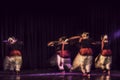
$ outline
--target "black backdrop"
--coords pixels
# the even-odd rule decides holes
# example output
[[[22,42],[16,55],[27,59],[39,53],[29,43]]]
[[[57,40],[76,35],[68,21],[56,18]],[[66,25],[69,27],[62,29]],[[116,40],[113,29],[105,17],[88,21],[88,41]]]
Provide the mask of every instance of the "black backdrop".
[[[90,36],[96,40],[100,40],[100,36],[105,33],[109,34],[111,38],[111,48],[113,52],[113,63],[112,68],[116,70],[120,70],[119,66],[120,64],[119,60],[120,54],[120,48],[119,50],[120,44],[119,46],[120,42],[119,33],[117,38],[114,37],[114,33],[120,29],[120,15],[119,8],[115,7],[112,6],[114,5],[109,4],[108,6],[104,5],[97,5],[90,4],[78,6],[71,7],[70,4],[68,8],[68,6],[64,4],[64,7],[56,6],[49,7],[51,6],[49,5],[46,7],[37,5],[37,6],[31,7],[32,6],[25,4],[27,5],[23,7],[14,5],[14,6],[8,5],[10,6],[3,6],[3,8],[1,8],[0,21],[0,42],[1,40],[0,49],[0,68],[3,69],[3,60],[7,52],[5,45],[1,42],[6,39],[10,36],[14,36],[20,40],[24,41],[24,47],[22,51],[23,55],[23,64],[22,68],[25,69],[42,69],[49,68],[49,61],[50,57],[54,54],[54,50],[47,47],[47,43],[52,40],[57,40],[59,37],[64,36],[72,36],[80,33],[84,31],[86,31],[90,32]],[[95,57],[99,52],[95,51]]]

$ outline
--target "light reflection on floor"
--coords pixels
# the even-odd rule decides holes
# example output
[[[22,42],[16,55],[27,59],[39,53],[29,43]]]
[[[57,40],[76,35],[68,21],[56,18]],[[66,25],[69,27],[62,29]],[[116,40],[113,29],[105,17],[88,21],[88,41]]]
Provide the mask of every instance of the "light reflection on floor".
[[[18,75],[14,74],[2,73],[4,74],[0,73],[0,80],[120,80],[120,76],[119,72],[115,72],[110,75],[111,76],[105,75],[104,75],[101,73],[91,73],[91,77],[90,78],[88,77],[83,77],[81,73],[59,73],[61,72],[57,73],[59,72],[53,73],[36,73],[32,72],[34,73],[22,73]]]

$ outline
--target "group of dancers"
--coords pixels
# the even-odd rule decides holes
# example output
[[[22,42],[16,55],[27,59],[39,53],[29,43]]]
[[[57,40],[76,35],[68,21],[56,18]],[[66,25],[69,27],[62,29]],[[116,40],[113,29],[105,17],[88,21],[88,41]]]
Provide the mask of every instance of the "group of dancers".
[[[96,41],[96,42],[91,39],[88,32],[83,32],[81,35],[77,36],[73,36],[69,38],[64,37],[60,37],[58,41],[52,41],[48,43],[48,46],[52,46],[56,48],[55,49],[57,56],[57,65],[60,71],[61,70],[63,73],[65,70],[64,66],[67,66],[68,67],[70,72],[71,72],[77,68],[79,68],[82,72],[83,76],[87,76],[90,77],[91,68],[93,60],[93,50],[92,46],[95,45],[101,45],[101,51],[100,51],[98,56],[95,59],[95,67],[97,68],[101,68],[103,71],[104,72],[108,74],[109,76],[110,74],[111,67],[112,57],[112,52],[110,48],[110,44],[109,42],[108,35],[106,34],[101,37],[101,41]],[[77,44],[79,45],[79,50],[71,65],[71,51],[70,53],[69,48],[71,44],[71,43],[73,40],[77,40]]]
[[[60,37],[59,40],[55,41],[50,41],[48,44],[48,46],[52,46],[56,48],[55,49],[57,56],[57,65],[60,71],[64,72],[65,71],[65,67],[66,65],[70,72],[71,72],[77,68],[79,68],[82,72],[84,77],[85,76],[90,76],[91,68],[93,60],[93,54],[94,54],[92,46],[95,45],[101,45],[101,49],[98,55],[95,59],[95,67],[97,68],[101,68],[105,74],[106,72],[109,76],[110,74],[112,59],[112,52],[110,48],[110,44],[109,39],[107,34],[106,34],[101,37],[101,41],[93,41],[90,37],[88,32],[83,32],[82,34],[77,36],[73,36],[69,38],[65,37]],[[9,48],[9,54],[5,57],[4,62],[4,70],[16,71],[16,73],[19,73],[21,68],[22,62],[22,57],[21,50],[23,43],[22,41],[18,41],[15,37],[9,37],[7,41],[6,40],[4,41]],[[73,61],[72,63],[71,58],[71,51],[69,49],[73,40],[76,40],[79,48],[78,52],[76,56]]]

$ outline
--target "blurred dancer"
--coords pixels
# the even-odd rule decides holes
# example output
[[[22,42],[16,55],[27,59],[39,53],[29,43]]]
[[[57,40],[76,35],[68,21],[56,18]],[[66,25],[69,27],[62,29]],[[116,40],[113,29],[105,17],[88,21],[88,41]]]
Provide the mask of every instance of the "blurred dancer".
[[[21,48],[23,44],[20,40],[19,42],[15,37],[9,37],[6,43],[8,47],[9,53],[10,54],[6,56],[4,62],[4,70],[7,70],[14,71],[15,69],[16,73],[19,73],[21,68],[22,63],[22,59]]]
[[[95,62],[96,66],[95,64],[96,68],[100,68],[104,71],[102,72],[107,72],[108,75],[110,75],[110,72],[112,60],[112,52],[110,48],[110,44],[108,39],[108,35],[104,35],[102,38],[101,43],[101,50],[102,52],[96,57]]]
[[[89,33],[87,32],[83,32],[81,36],[76,36],[71,38],[74,39],[79,38],[79,49],[78,53],[73,62],[73,64],[71,70],[71,71],[77,68],[78,66],[80,68],[83,74],[83,76],[87,76],[90,77],[91,68],[93,56],[92,57],[93,52],[92,49],[92,45],[96,44],[92,41],[93,40],[89,38]]]
[[[64,65],[65,67],[66,65],[69,70],[71,67],[71,62],[69,48],[69,43],[67,38],[65,37],[61,37],[61,39],[60,37],[58,41],[52,41],[48,43],[48,46],[54,46],[56,50],[57,58],[57,65],[60,71],[65,71]]]

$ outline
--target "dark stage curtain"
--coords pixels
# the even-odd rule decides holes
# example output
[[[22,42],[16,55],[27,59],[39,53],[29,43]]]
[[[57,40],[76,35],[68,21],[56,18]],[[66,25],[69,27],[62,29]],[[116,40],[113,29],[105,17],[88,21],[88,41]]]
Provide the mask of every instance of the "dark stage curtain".
[[[2,43],[2,41],[7,39],[10,36],[14,36],[18,39],[24,42],[24,46],[22,51],[23,57],[23,64],[22,69],[43,69],[49,68],[49,64],[50,58],[53,54],[54,56],[54,49],[52,48],[47,47],[47,43],[50,41],[54,40],[58,40],[59,37],[64,36],[70,37],[71,36],[76,35],[85,31],[88,31],[93,39],[99,41],[102,34],[106,33],[109,34],[109,35],[111,39],[111,48],[113,52],[113,59],[112,68],[118,70],[120,70],[120,60],[119,62],[120,54],[120,48],[119,50],[120,44],[120,39],[118,35],[118,38],[114,38],[114,33],[120,29],[120,13],[118,9],[115,9],[111,7],[109,8],[103,8],[95,7],[91,8],[87,7],[89,8],[77,8],[76,10],[72,9],[72,11],[68,10],[60,10],[54,11],[46,10],[48,11],[42,10],[43,11],[37,10],[39,11],[33,10],[34,11],[27,10],[29,11],[16,10],[18,11],[10,10],[6,11],[4,10],[0,16],[0,42],[1,40],[0,49],[0,68],[2,69],[3,64],[3,60],[8,52],[4,43]],[[95,53],[94,58],[99,52],[100,46],[98,46],[94,48]]]

